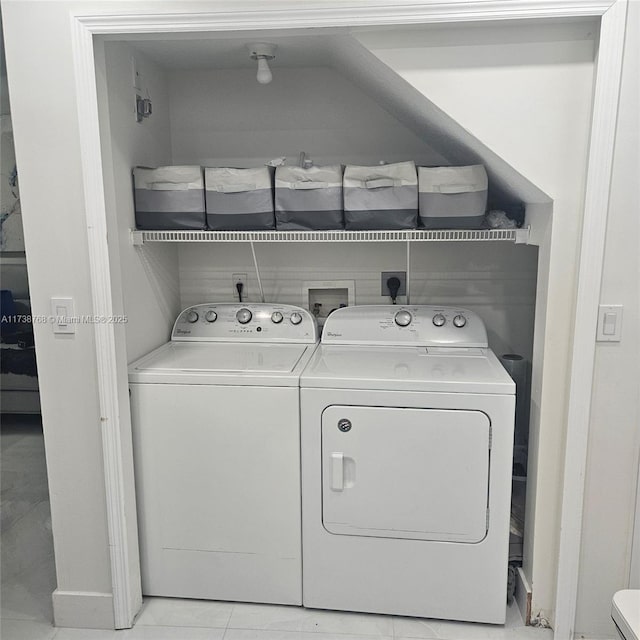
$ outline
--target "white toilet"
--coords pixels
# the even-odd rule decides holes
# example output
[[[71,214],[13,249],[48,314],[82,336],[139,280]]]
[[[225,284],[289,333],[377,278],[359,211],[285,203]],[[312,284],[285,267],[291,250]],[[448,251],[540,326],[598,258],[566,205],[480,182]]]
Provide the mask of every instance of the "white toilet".
[[[640,633],[640,590],[636,589],[629,589],[616,592],[613,597],[611,616],[617,628],[619,634],[622,640],[638,640]]]

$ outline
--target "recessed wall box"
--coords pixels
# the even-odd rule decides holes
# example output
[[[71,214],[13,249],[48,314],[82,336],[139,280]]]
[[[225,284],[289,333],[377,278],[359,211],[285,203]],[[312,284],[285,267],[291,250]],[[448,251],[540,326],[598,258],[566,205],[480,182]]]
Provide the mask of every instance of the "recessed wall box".
[[[333,281],[309,281],[303,282],[302,292],[303,294],[303,306],[307,307],[316,318],[320,327],[322,327],[326,319],[331,312],[338,308],[346,306],[352,306],[355,302],[355,281],[351,280],[337,280]]]

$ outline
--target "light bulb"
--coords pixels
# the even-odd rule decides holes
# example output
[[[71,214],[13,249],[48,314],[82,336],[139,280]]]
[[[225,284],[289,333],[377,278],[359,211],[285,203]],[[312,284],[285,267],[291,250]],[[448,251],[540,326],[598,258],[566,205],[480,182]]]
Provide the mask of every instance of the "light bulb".
[[[263,57],[258,56],[258,69],[256,79],[261,84],[267,84],[271,82],[273,77],[267,62],[267,60]]]

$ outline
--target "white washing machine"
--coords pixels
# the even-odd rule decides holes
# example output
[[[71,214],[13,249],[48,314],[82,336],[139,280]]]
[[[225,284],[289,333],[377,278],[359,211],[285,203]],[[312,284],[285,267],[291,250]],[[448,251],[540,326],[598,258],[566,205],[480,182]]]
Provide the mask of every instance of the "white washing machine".
[[[301,377],[302,486],[303,490],[303,604],[309,607],[496,623],[505,621],[515,396],[515,385],[488,345],[484,323],[475,313],[461,308],[424,306],[372,306],[340,308],[327,318],[320,345]]]
[[[178,316],[169,342],[132,364],[129,368],[143,592],[148,595],[290,604],[301,604],[301,527],[299,411],[299,377],[317,345],[316,319],[305,309],[281,304],[206,304],[189,307]]]

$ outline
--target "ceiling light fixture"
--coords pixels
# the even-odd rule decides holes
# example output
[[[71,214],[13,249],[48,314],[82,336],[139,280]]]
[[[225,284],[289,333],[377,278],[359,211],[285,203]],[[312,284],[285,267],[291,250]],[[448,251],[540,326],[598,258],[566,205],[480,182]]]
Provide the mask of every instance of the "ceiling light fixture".
[[[273,60],[275,56],[276,45],[265,43],[256,43],[247,45],[250,52],[250,58],[258,61],[258,69],[256,77],[257,81],[261,84],[269,84],[272,80],[272,74],[268,64],[268,60]]]

